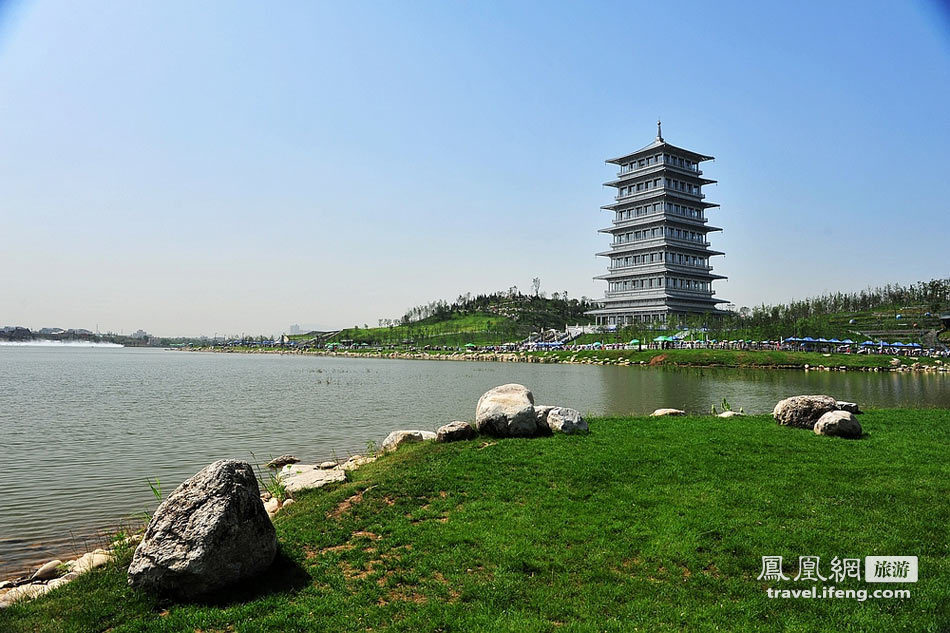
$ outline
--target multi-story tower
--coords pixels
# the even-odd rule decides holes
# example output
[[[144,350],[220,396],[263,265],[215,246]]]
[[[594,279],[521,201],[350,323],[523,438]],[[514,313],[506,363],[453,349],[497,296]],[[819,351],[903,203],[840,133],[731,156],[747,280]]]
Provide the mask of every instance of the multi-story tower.
[[[702,177],[699,164],[713,158],[671,145],[664,141],[659,120],[654,143],[632,153],[605,161],[619,166],[618,178],[604,184],[618,189],[615,202],[602,207],[613,214],[613,226],[599,230],[612,236],[611,249],[597,254],[609,258],[608,274],[594,278],[608,281],[608,287],[600,308],[591,312],[598,324],[622,326],[638,322],[666,321],[669,315],[706,314],[721,314],[716,305],[727,302],[713,297],[712,281],[726,277],[713,274],[709,257],[724,254],[710,249],[707,234],[721,229],[707,224],[706,209],[720,206],[706,201],[701,186],[716,182]]]

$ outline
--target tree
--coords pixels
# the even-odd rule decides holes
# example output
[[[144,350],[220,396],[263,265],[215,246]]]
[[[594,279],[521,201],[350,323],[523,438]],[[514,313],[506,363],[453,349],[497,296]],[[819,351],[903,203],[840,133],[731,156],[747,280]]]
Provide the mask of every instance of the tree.
[[[533,293],[536,297],[539,296],[540,292],[541,279],[539,277],[535,277],[532,281],[532,287]]]

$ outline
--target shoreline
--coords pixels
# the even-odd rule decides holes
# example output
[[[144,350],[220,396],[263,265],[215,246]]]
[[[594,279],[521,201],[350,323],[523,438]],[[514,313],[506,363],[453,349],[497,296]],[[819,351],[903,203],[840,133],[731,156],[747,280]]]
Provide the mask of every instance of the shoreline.
[[[860,542],[871,552],[884,547],[895,534],[927,560],[929,572],[913,587],[915,599],[926,605],[939,602],[947,571],[939,551],[938,532],[919,532],[919,516],[932,526],[945,523],[939,453],[948,427],[933,420],[948,420],[950,409],[927,412],[896,408],[869,410],[859,415],[870,432],[850,440],[778,423],[768,414],[719,419],[709,415],[594,417],[589,432],[529,440],[475,437],[446,444],[413,441],[335,485],[294,496],[292,507],[278,512],[273,525],[287,556],[251,582],[227,590],[228,603],[160,599],[139,592],[128,600],[128,568],[138,538],[126,535],[115,549],[89,552],[83,564],[75,561],[66,575],[0,613],[0,628],[26,632],[106,618],[117,628],[148,628],[160,613],[163,630],[208,630],[238,617],[248,626],[298,621],[301,611],[311,612],[310,627],[343,630],[339,617],[391,623],[394,607],[415,622],[427,619],[447,629],[471,616],[473,605],[485,613],[477,628],[490,628],[492,619],[511,614],[489,598],[499,582],[525,587],[523,614],[533,617],[549,606],[552,586],[574,602],[578,616],[595,626],[616,599],[618,582],[626,583],[632,609],[647,590],[672,628],[682,625],[683,602],[675,592],[686,583],[695,596],[696,625],[715,615],[725,629],[742,622],[721,611],[721,584],[743,600],[743,612],[754,623],[763,586],[754,577],[761,565],[761,553],[780,531],[787,532],[792,552],[805,551],[819,537],[831,538],[832,552]],[[810,477],[816,467],[836,463],[844,476],[813,481],[814,512],[765,511],[757,502],[793,507],[801,491],[786,482]],[[882,468],[886,493],[915,487],[914,497],[898,497],[882,532],[877,521],[880,490],[868,488],[856,473]],[[827,622],[841,621],[843,607],[861,615],[883,601],[816,602]],[[602,558],[616,571],[606,575],[590,566],[591,547],[608,547]],[[634,503],[638,510],[625,515],[634,528],[608,533],[617,523],[617,507]],[[660,453],[674,465],[678,478],[671,482],[666,468],[642,468]],[[590,481],[590,470],[600,473],[595,496],[571,492]],[[537,567],[546,556],[555,556],[557,574],[538,574]],[[499,534],[518,548],[515,559],[492,540]],[[544,524],[554,516],[557,527],[538,535],[523,526]],[[72,583],[74,570],[93,571],[91,582]],[[526,521],[499,521],[486,507],[503,516],[527,515]],[[842,493],[851,497],[852,512],[840,513]],[[727,533],[737,525],[745,527],[741,544]],[[444,555],[445,548],[464,539],[467,546]],[[829,515],[842,527],[828,536]],[[557,613],[534,621],[540,631]],[[906,629],[926,629],[930,622],[914,621]],[[319,608],[330,595],[332,611]],[[583,582],[585,595],[570,590]],[[684,538],[690,543],[686,556],[680,544]],[[499,477],[498,463],[511,464]],[[918,618],[919,608],[904,611]],[[748,474],[736,482],[735,472]]]
[[[939,359],[882,355],[828,355],[806,352],[742,350],[601,350],[518,352],[467,352],[431,350],[406,351],[402,350],[332,351],[328,350],[238,347],[229,348],[201,347],[197,348],[166,348],[170,351],[321,356],[321,357],[451,361],[589,365],[639,367],[670,367],[779,370],[949,373],[950,365]],[[757,362],[767,355],[786,355],[788,360],[805,359],[813,362]],[[719,362],[703,359],[703,352],[708,352],[705,356],[732,358],[737,362]],[[696,356],[699,360],[683,360],[690,355]]]

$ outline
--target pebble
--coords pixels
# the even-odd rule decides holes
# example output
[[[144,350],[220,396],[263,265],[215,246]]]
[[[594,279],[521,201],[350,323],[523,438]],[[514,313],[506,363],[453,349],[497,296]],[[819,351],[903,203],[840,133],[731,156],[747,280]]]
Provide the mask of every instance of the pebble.
[[[319,466],[322,469],[331,469],[337,467],[337,462],[333,461],[327,461],[320,463]]]
[[[31,580],[49,580],[59,576],[59,568],[63,562],[57,559],[48,562],[40,567],[32,576]]]

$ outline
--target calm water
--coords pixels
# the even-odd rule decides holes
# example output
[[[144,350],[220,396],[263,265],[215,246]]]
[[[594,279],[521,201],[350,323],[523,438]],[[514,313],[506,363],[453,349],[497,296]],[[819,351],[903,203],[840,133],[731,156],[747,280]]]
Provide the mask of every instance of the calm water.
[[[767,412],[783,397],[804,393],[826,393],[870,407],[950,407],[950,375],[618,367],[326,358],[318,357],[194,353],[138,349],[15,347],[0,346],[0,487],[5,495],[0,507],[0,578],[37,562],[81,549],[90,535],[155,506],[146,478],[160,478],[165,493],[213,460],[229,457],[266,461],[270,456],[291,452],[308,463],[363,451],[369,440],[379,442],[391,429],[404,428],[434,429],[453,419],[473,419],[476,399],[490,387],[515,381],[531,387],[539,404],[564,404],[592,414],[646,413],[666,405],[703,413],[724,397],[748,412]]]

